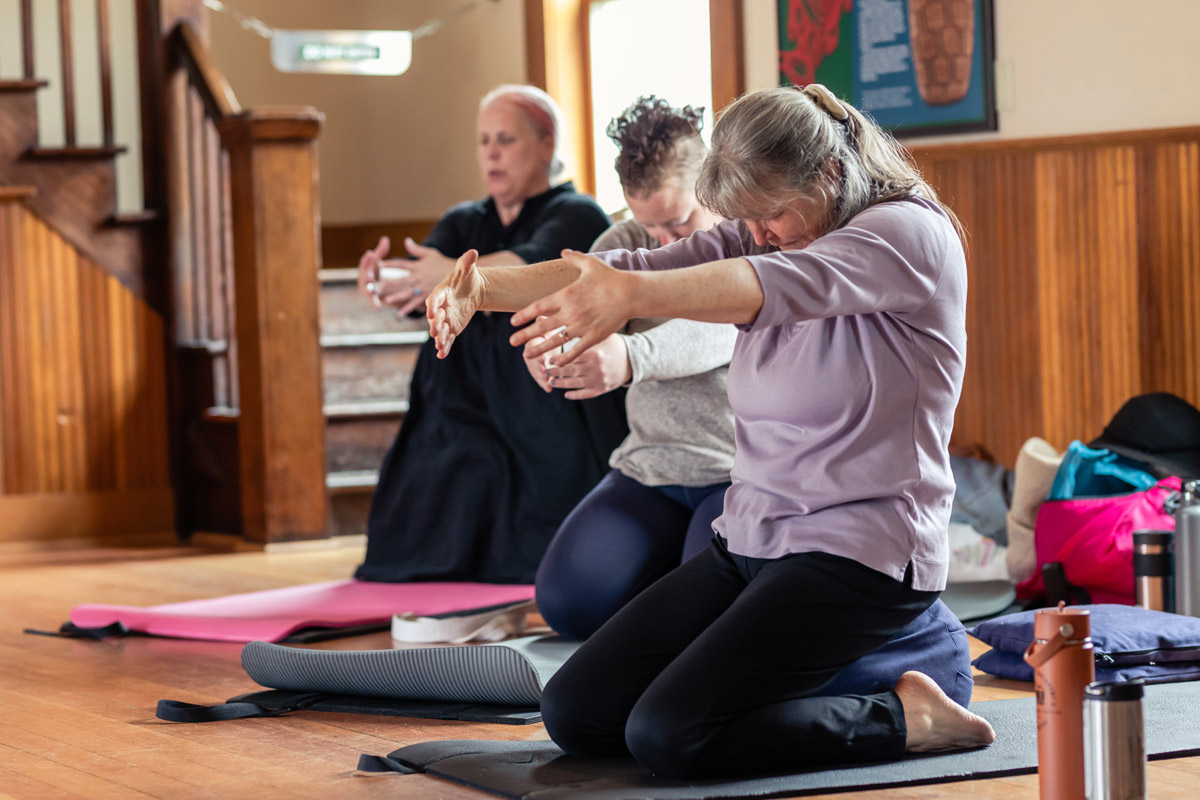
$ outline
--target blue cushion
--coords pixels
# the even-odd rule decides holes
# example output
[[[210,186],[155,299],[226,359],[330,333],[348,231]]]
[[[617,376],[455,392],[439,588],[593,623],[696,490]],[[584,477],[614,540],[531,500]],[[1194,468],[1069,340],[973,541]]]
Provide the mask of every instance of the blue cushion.
[[[1200,619],[1181,615],[1116,604],[1096,604],[1072,607],[1089,610],[1091,637],[1096,651],[1118,659],[1123,663],[1143,663],[1167,661],[1200,661]],[[1023,654],[1033,640],[1035,609],[985,620],[970,629],[970,633],[993,648],[1010,653]]]
[[[1143,664],[1133,664],[1121,666],[1105,666],[1099,658],[1095,667],[1095,680],[1100,681],[1124,681],[1141,678],[1148,684],[1200,680],[1200,662],[1182,662]],[[1019,654],[992,649],[971,662],[980,670],[994,676],[1015,680],[1034,681],[1033,670]]]
[[[1096,655],[1098,680],[1116,680],[1135,677],[1145,678],[1149,683],[1200,678],[1200,619],[1132,606],[1112,604],[1095,604],[1076,607],[1089,610],[1091,619],[1091,636]],[[1035,609],[986,620],[971,628],[969,632],[994,649],[973,662],[978,669],[997,676],[1022,680],[1032,680],[1033,672],[1020,658],[1033,640]]]
[[[905,671],[916,670],[929,675],[949,697],[965,708],[969,704],[973,686],[968,639],[964,626],[942,601],[938,600],[890,641],[842,670],[818,695],[825,696],[874,694],[891,689]]]

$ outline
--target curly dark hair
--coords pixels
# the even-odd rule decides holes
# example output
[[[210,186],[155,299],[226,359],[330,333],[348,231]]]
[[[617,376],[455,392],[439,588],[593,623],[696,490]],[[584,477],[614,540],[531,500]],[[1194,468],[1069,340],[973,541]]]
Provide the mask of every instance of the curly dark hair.
[[[667,180],[679,176],[690,189],[707,151],[700,134],[704,109],[691,106],[673,107],[664,99],[651,95],[641,97],[607,125],[606,133],[619,149],[615,167],[624,190],[631,195],[646,195],[658,190]]]

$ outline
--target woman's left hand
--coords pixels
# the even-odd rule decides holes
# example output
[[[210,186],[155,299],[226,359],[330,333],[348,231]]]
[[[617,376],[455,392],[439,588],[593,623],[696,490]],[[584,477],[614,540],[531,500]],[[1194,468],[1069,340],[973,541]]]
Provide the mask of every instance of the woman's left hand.
[[[631,316],[631,306],[635,291],[636,276],[610,267],[598,259],[576,251],[563,250],[563,259],[580,270],[579,276],[568,286],[533,303],[515,314],[511,320],[514,327],[531,323],[510,338],[510,344],[521,347],[536,337],[545,337],[544,341],[526,349],[526,358],[532,358],[560,347],[572,339],[579,340],[570,351],[552,355],[551,365],[561,367],[582,357],[587,350],[622,328]]]
[[[455,265],[455,260],[445,256],[435,249],[417,244],[412,238],[406,238],[404,244],[413,260],[389,260],[381,262],[383,267],[399,267],[408,272],[404,277],[378,281],[377,293],[381,303],[396,309],[398,315],[403,316],[423,306],[430,291],[449,275]]]

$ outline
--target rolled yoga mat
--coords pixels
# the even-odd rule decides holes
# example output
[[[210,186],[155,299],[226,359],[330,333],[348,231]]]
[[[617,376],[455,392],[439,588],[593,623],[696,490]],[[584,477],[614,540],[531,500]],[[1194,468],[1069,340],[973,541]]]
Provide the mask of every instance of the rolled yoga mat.
[[[251,679],[272,690],[234,697],[223,705],[200,706],[168,700],[160,701],[156,716],[171,722],[208,722],[259,716],[277,716],[292,711],[305,710],[517,724],[540,722],[540,697],[545,684],[580,644],[555,637],[525,637],[500,644],[368,651],[332,651],[295,648],[255,641],[242,649],[242,665]]]
[[[555,637],[526,637],[501,644],[366,651],[340,651],[301,649],[259,642],[248,644],[242,651],[242,664],[250,678],[261,685],[275,689],[391,698],[538,707],[543,686],[580,644]]]
[[[567,756],[549,741],[436,741],[403,747],[383,758],[364,755],[358,768],[370,771],[422,772],[508,798],[528,800],[699,800],[791,796],[992,778],[1037,771],[1036,710],[1033,698],[972,703],[972,711],[988,719],[997,732],[997,741],[989,747],[951,753],[907,757],[899,761],[851,767],[842,766],[760,778],[733,780],[671,781],[655,779],[633,759],[589,759]],[[1152,759],[1200,755],[1200,727],[1195,720],[1200,701],[1200,683],[1147,686],[1144,704],[1147,751]]]
[[[118,623],[130,632],[167,637],[235,642],[279,642],[303,629],[337,629],[376,625],[386,627],[394,615],[408,612],[419,617],[531,600],[534,595],[534,586],[472,583],[384,583],[348,579],[148,607],[84,604],[72,609],[69,622],[79,629],[98,629]]]

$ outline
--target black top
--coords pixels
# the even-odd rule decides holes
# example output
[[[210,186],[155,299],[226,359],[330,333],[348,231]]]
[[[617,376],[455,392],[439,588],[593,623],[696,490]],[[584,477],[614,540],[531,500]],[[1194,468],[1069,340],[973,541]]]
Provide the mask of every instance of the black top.
[[[610,220],[591,197],[577,193],[570,181],[526,200],[517,218],[506,227],[501,222],[492,198],[461,203],[452,207],[438,222],[424,244],[437,249],[448,257],[456,258],[468,249],[474,248],[482,255],[505,250],[516,253],[528,264],[559,258],[563,249],[570,248],[586,252],[594,240],[610,226]]]
[[[438,361],[433,341],[424,343],[411,384],[410,407],[397,438],[384,460],[369,517],[367,554],[355,577],[375,581],[456,580],[532,583],[541,556],[561,521],[606,472],[609,454],[626,436],[623,389],[586,401],[566,401],[561,391],[545,394],[526,371],[521,350],[507,343],[513,330],[507,313],[478,314],[456,340],[448,359]],[[527,200],[515,221],[503,226],[491,199],[455,205],[438,223],[424,243],[455,259],[470,247],[484,254],[509,249],[530,263],[558,257],[563,248],[586,250],[610,222],[592,198],[577,194],[569,182]]]

